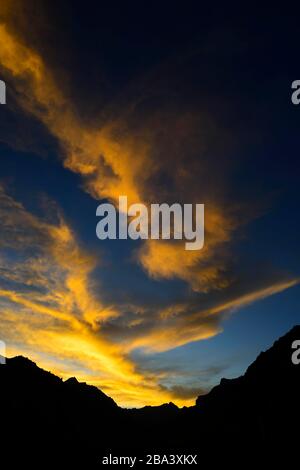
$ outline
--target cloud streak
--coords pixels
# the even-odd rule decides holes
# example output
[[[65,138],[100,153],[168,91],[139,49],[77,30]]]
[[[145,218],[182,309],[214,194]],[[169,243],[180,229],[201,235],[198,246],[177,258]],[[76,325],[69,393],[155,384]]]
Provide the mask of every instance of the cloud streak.
[[[96,381],[104,389],[110,383],[117,398],[130,405],[134,396],[134,403],[158,403],[163,399],[169,399],[167,392],[162,393],[153,377],[149,380],[135,370],[135,365],[124,353],[119,345],[105,339],[101,333],[101,328],[94,326],[107,319],[119,315],[113,307],[103,306],[91,295],[89,276],[95,266],[94,259],[80,248],[72,231],[60,214],[58,224],[50,223],[42,220],[27,211],[23,206],[5,193],[2,187],[0,193],[0,214],[2,225],[0,244],[2,252],[0,300],[1,308],[1,337],[7,341],[10,354],[23,353],[28,350],[44,364],[43,353],[54,358],[50,365],[63,376],[67,374],[69,363],[75,360],[77,364],[76,372],[79,377],[86,378],[87,373],[97,376]],[[57,357],[66,361],[65,367],[57,364]],[[22,269],[18,269],[21,262]]]
[[[40,219],[0,188],[0,214],[2,226],[0,242],[1,306],[1,332],[10,344],[11,354],[27,351],[41,363],[64,377],[73,372],[80,378],[90,381],[111,393],[114,398],[126,405],[156,404],[173,399],[179,404],[188,403],[200,387],[166,386],[160,383],[160,374],[141,373],[130,356],[138,348],[144,353],[165,351],[214,336],[222,331],[222,321],[227,314],[296,285],[300,280],[288,275],[274,276],[272,272],[262,273],[247,283],[236,274],[232,265],[232,252],[237,234],[256,215],[249,211],[247,203],[233,204],[228,189],[232,161],[228,157],[235,143],[232,135],[213,119],[206,109],[196,111],[191,104],[166,105],[159,98],[157,106],[142,93],[130,102],[118,106],[100,126],[98,119],[87,123],[60,84],[56,74],[37,50],[28,44],[14,22],[10,1],[1,4],[0,43],[0,64],[15,89],[20,109],[37,119],[59,143],[62,166],[81,176],[85,191],[96,200],[105,198],[116,204],[120,195],[127,195],[129,204],[139,202],[148,204],[159,202],[205,203],[205,248],[200,251],[185,251],[183,242],[146,241],[134,252],[133,258],[150,280],[169,282],[180,279],[186,286],[186,297],[180,301],[169,300],[166,305],[138,304],[131,297],[127,304],[118,301],[118,292],[111,302],[101,302],[101,293],[95,296],[91,283],[92,276],[99,263],[95,256],[80,246],[75,234],[58,209],[56,222]],[[151,83],[152,89],[160,91],[160,84]]]
[[[185,162],[189,149],[185,147],[189,139],[193,141],[198,130],[197,125],[205,125],[197,116],[193,117],[190,113],[177,119],[172,118],[164,131],[169,135],[177,131],[178,148],[167,148],[165,152],[171,152],[177,164],[173,166],[168,157],[160,158],[165,145],[164,139],[157,141],[159,135],[158,116],[152,118],[152,124],[148,119],[142,127],[133,124],[129,127],[124,121],[120,119],[108,123],[99,130],[88,127],[78,118],[71,103],[65,98],[56,84],[51,72],[38,54],[23,44],[2,24],[0,28],[0,37],[5,47],[1,49],[0,59],[3,67],[13,75],[20,92],[22,107],[39,119],[58,140],[63,148],[63,162],[65,166],[83,177],[87,191],[97,199],[107,198],[117,204],[119,195],[127,194],[129,204],[136,202],[152,202],[155,197],[158,174],[167,174],[171,175],[176,201],[179,193],[184,200],[198,201],[205,195],[198,191],[190,191],[196,187],[191,183],[195,168],[189,168]],[[214,259],[215,250],[224,248],[237,224],[233,217],[206,194],[206,247],[200,252],[191,252],[186,256],[183,244],[168,244],[146,243],[138,255],[141,264],[150,275],[160,278],[172,278],[176,277],[186,280],[196,289],[206,290],[223,284],[222,273],[223,266],[218,266],[218,260]],[[207,162],[200,158],[199,175],[208,173]],[[210,131],[205,130],[202,143],[196,142],[198,147],[207,144],[207,135]],[[190,270],[198,265],[197,275]],[[165,198],[170,198],[173,194],[165,194]]]

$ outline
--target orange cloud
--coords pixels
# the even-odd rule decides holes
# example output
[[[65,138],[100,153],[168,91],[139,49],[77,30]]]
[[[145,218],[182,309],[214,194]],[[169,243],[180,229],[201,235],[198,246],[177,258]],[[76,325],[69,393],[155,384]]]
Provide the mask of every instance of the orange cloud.
[[[151,136],[144,132],[143,138],[130,136],[122,122],[114,122],[98,130],[85,127],[74,111],[72,105],[64,97],[40,56],[20,42],[4,25],[0,25],[0,40],[5,46],[0,52],[0,62],[15,78],[26,82],[26,88],[21,85],[22,93],[22,104],[26,110],[38,117],[59,141],[64,149],[64,165],[71,170],[82,175],[85,181],[85,188],[96,198],[107,198],[117,203],[119,195],[126,194],[128,198],[128,203],[141,202],[145,200],[148,189],[147,179],[162,166],[158,159],[153,160],[151,150]],[[222,277],[222,267],[217,260],[211,261],[215,250],[229,241],[237,223],[216,204],[209,204],[206,209],[205,222],[206,235],[205,248],[197,252],[185,252],[183,245],[178,243],[146,243],[139,254],[140,263],[151,276],[170,279],[176,277],[183,279],[190,283],[195,290],[206,290],[222,286],[226,283]]]
[[[287,281],[278,282],[268,286],[237,297],[230,301],[224,302],[207,309],[202,309],[198,307],[198,310],[187,315],[188,304],[182,304],[174,305],[162,310],[155,326],[143,336],[138,337],[129,340],[129,349],[142,348],[149,352],[163,352],[186,344],[195,341],[211,338],[221,332],[220,319],[222,314],[235,311],[244,307],[252,303],[281,292],[298,284],[300,279],[292,279]]]
[[[169,306],[153,314],[155,324],[147,328],[147,320],[140,313],[130,320],[131,336],[115,341],[103,332],[105,324],[123,316],[123,312],[114,305],[104,305],[94,296],[90,287],[90,277],[95,267],[95,259],[80,247],[72,230],[61,216],[57,224],[41,221],[3,192],[0,192],[3,224],[1,247],[9,247],[21,255],[19,260],[10,258],[4,253],[1,259],[1,277],[9,287],[2,287],[0,292],[2,309],[1,324],[4,337],[8,341],[10,354],[28,351],[40,363],[66,377],[71,371],[81,379],[87,379],[107,391],[121,403],[130,405],[155,404],[170,400],[175,395],[159,387],[159,377],[140,374],[127,354],[135,348],[142,348],[146,351],[163,351],[195,341],[211,337],[220,332],[220,319],[222,314],[291,287],[299,280],[273,283],[207,309],[198,306],[192,310],[188,302]],[[185,251],[182,243],[146,241],[136,256],[146,273],[156,279],[182,279],[197,293],[207,293],[213,290],[225,290],[231,282],[226,273],[229,245],[241,222],[220,201],[226,200],[222,184],[210,185],[211,170],[218,174],[218,167],[210,164],[206,149],[210,141],[216,141],[214,126],[209,123],[207,131],[203,121],[192,113],[163,120],[155,116],[144,123],[132,124],[128,115],[107,123],[99,129],[84,122],[62,90],[46,62],[33,48],[26,45],[9,20],[13,10],[13,2],[2,2],[0,9],[3,21],[0,25],[0,62],[4,72],[11,78],[23,109],[40,120],[61,145],[63,166],[81,175],[87,192],[96,199],[105,198],[117,203],[119,195],[127,195],[128,203],[176,201],[205,203],[205,248],[200,251]],[[188,150],[194,156],[194,149],[187,149],[187,141],[196,142],[197,159],[187,158]],[[158,182],[166,176],[171,180],[169,185]],[[37,247],[35,255],[26,252],[29,247]],[[177,398],[178,405],[190,402]],[[214,191],[207,191],[208,184]]]
[[[139,259],[142,265],[149,274],[155,278],[163,278],[167,279],[180,278],[186,281],[192,286],[195,291],[199,291],[206,292],[212,289],[225,288],[228,282],[222,274],[224,266],[224,260],[222,256],[218,258],[214,258],[214,252],[221,246],[224,250],[224,245],[231,240],[231,234],[235,227],[235,223],[215,206],[210,205],[206,211],[205,218],[205,237],[206,241],[202,250],[186,251],[183,242],[172,242],[151,240],[142,247],[139,254]]]
[[[145,172],[149,162],[146,157],[147,149],[146,144],[137,142],[127,136],[114,139],[110,136],[115,132],[115,127],[108,126],[100,131],[86,128],[77,116],[71,103],[65,98],[56,84],[50,70],[38,54],[20,42],[20,40],[10,32],[5,24],[0,24],[0,40],[2,45],[0,53],[0,63],[13,77],[20,92],[20,100],[23,107],[42,121],[53,135],[58,139],[65,151],[64,165],[71,170],[81,174],[86,178],[86,189],[97,198],[108,198],[115,202],[121,194],[127,194],[129,203],[141,200],[141,195],[136,181],[141,173]]]
[[[61,216],[57,225],[46,222],[36,217],[0,189],[0,212],[2,223],[0,242],[2,250],[9,248],[14,251],[15,255],[1,259],[2,280],[9,286],[0,288],[1,320],[1,338],[7,342],[9,354],[23,353],[27,350],[42,365],[51,365],[61,376],[66,376],[72,361],[77,360],[78,366],[73,372],[81,379],[95,375],[97,384],[107,388],[107,383],[114,383],[114,397],[128,405],[149,403],[157,404],[170,398],[166,392],[161,390],[153,377],[148,378],[137,372],[134,363],[128,359],[119,345],[105,339],[99,329],[98,322],[119,315],[113,306],[105,307],[93,296],[89,284],[89,276],[95,266],[94,259],[80,248],[72,231]],[[15,259],[22,256],[22,269],[18,269],[18,264]],[[64,362],[57,365],[57,358]]]

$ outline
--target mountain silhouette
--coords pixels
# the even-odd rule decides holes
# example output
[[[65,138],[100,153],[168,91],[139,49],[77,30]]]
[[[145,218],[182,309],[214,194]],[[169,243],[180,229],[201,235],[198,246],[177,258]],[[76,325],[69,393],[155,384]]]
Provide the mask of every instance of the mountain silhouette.
[[[5,360],[6,364],[0,366],[1,416],[1,462],[9,461],[9,466],[2,468],[13,468],[17,465],[32,465],[72,468],[79,464],[84,468],[100,468],[103,456],[138,456],[136,466],[144,467],[146,454],[197,454],[198,465],[220,463],[237,463],[243,466],[250,461],[268,465],[272,462],[295,455],[299,442],[300,364],[296,365],[291,361],[293,340],[300,340],[300,326],[296,326],[276,342],[268,351],[262,352],[241,377],[233,379],[224,379],[207,394],[197,398],[195,406],[180,409],[172,403],[154,407],[149,406],[139,409],[122,409],[109,397],[97,388],[78,381],[73,377],[65,381],[42,369],[29,359],[20,356]]]

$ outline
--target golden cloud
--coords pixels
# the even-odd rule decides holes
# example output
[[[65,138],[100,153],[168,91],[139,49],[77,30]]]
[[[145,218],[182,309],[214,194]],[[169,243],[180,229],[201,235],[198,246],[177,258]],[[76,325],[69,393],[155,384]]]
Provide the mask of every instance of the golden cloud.
[[[4,283],[0,292],[2,309],[1,324],[4,337],[11,345],[8,350],[13,354],[29,350],[32,358],[36,357],[39,363],[66,377],[71,370],[81,379],[87,379],[109,392],[116,399],[126,405],[156,404],[172,399],[175,393],[159,388],[158,377],[140,374],[127,354],[134,349],[142,348],[146,351],[162,351],[216,335],[220,330],[220,320],[222,314],[293,286],[298,280],[273,282],[208,308],[191,308],[187,301],[153,311],[153,322],[139,314],[129,321],[131,334],[116,341],[104,332],[106,324],[123,316],[123,312],[114,305],[104,305],[94,296],[90,287],[90,277],[96,265],[96,259],[80,247],[72,230],[61,215],[57,224],[40,220],[1,190],[1,221],[4,221],[0,245],[3,250],[0,260],[1,278]],[[208,118],[190,113],[168,117],[162,130],[161,120],[155,116],[133,125],[129,115],[112,120],[99,127],[85,123],[63,92],[51,69],[37,51],[27,45],[11,19],[13,12],[13,2],[2,2],[0,9],[2,20],[0,27],[0,64],[13,83],[22,109],[36,117],[60,143],[63,166],[82,176],[86,191],[96,199],[106,198],[116,203],[120,195],[127,195],[128,203],[176,201],[205,203],[205,248],[200,251],[185,251],[183,243],[147,241],[136,255],[139,263],[148,275],[156,279],[182,279],[195,292],[205,294],[214,290],[226,290],[231,281],[226,272],[230,242],[242,221],[220,201],[226,200],[221,177],[217,184],[211,184],[211,173],[220,174],[215,163],[211,164],[206,149],[210,141],[220,140],[222,147],[227,138],[215,139],[217,131],[211,123],[207,124]],[[18,257],[10,257],[6,252],[8,247],[18,253]],[[191,403],[178,397],[177,404]],[[167,175],[171,184],[161,183]],[[190,140],[196,148],[186,148]],[[30,250],[31,246],[37,249],[33,256]],[[190,150],[191,158],[186,157]]]
[[[153,377],[149,379],[136,371],[133,362],[126,357],[120,346],[102,337],[98,324],[106,319],[120,315],[113,306],[105,307],[93,296],[89,284],[89,276],[95,266],[94,259],[80,248],[71,229],[60,215],[58,225],[41,220],[29,212],[19,203],[6,194],[1,187],[0,194],[0,215],[3,224],[0,239],[0,245],[4,253],[8,247],[15,253],[1,257],[2,282],[6,287],[1,286],[0,291],[1,317],[1,336],[8,344],[8,353],[19,354],[29,349],[31,357],[36,357],[41,365],[48,365],[62,376],[66,376],[70,370],[70,362],[77,360],[76,376],[83,379],[94,374],[98,385],[105,389],[110,383],[114,390],[113,396],[127,405],[148,403],[157,404],[171,396],[161,390]],[[18,257],[22,259],[22,269],[20,269]]]
[[[99,130],[87,128],[77,116],[70,102],[65,99],[42,58],[32,50],[23,44],[2,24],[0,28],[0,41],[5,45],[0,52],[1,65],[10,72],[16,80],[16,86],[20,88],[21,104],[28,111],[40,119],[60,142],[64,150],[64,165],[71,170],[82,175],[85,181],[85,188],[96,198],[107,198],[117,203],[119,195],[126,194],[128,198],[128,203],[143,202],[149,192],[149,181],[155,172],[163,168],[164,162],[154,158],[151,149],[153,138],[148,130],[138,136],[131,136],[123,122],[118,121],[110,123]],[[207,290],[226,284],[222,276],[222,268],[216,260],[208,266],[213,257],[215,249],[225,245],[230,239],[237,222],[214,203],[207,205],[205,220],[206,237],[205,248],[200,251],[186,253],[182,243],[146,243],[139,254],[140,263],[150,275],[159,278],[181,278],[190,283],[195,290]],[[180,180],[184,179],[183,171],[184,165],[181,165]],[[197,273],[192,269],[198,264]],[[198,196],[192,193],[193,200]],[[192,196],[187,192],[187,197]],[[175,173],[174,178],[179,177]]]

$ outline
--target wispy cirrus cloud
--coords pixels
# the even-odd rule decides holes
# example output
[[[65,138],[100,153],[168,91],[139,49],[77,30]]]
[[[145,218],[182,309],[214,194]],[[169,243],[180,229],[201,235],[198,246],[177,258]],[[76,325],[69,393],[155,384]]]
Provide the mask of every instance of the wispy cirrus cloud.
[[[0,237],[1,259],[1,277],[0,294],[1,316],[1,337],[7,341],[9,354],[23,353],[29,350],[31,356],[35,357],[43,364],[48,364],[61,375],[65,376],[72,371],[71,364],[76,363],[75,371],[80,378],[86,378],[87,370],[104,390],[109,382],[113,387],[116,398],[128,404],[149,401],[159,403],[163,398],[167,399],[168,395],[161,392],[153,377],[150,380],[137,372],[134,364],[124,353],[118,344],[104,338],[98,325],[109,318],[121,314],[112,306],[103,306],[93,295],[90,288],[90,274],[95,266],[95,260],[80,248],[71,229],[59,214],[57,224],[42,220],[26,210],[22,204],[16,201],[1,188],[0,193],[0,215],[2,226]]]
[[[161,152],[164,148],[166,138],[161,139],[157,116],[153,116],[151,128],[151,116],[147,118],[142,126],[133,124],[129,127],[125,120],[119,119],[107,123],[99,130],[87,127],[77,115],[72,104],[62,93],[42,58],[34,51],[23,44],[9,29],[4,23],[0,27],[0,35],[5,46],[1,51],[1,64],[13,76],[20,91],[20,104],[26,110],[42,121],[62,146],[63,165],[82,176],[87,190],[96,199],[107,198],[116,203],[120,194],[127,194],[129,204],[135,202],[152,202],[160,188],[159,175],[169,175],[171,191],[166,192],[164,197],[168,199],[173,197],[193,201],[206,199],[206,242],[204,251],[186,254],[182,243],[170,244],[146,243],[138,255],[141,264],[150,275],[159,278],[180,278],[190,283],[196,289],[208,290],[226,282],[222,275],[224,269],[222,255],[217,260],[214,255],[217,250],[221,255],[239,222],[226,209],[205,192],[205,178],[210,169],[205,154],[200,160],[199,165],[190,167],[194,156],[186,146],[190,139],[194,141],[198,131],[197,124],[205,126],[204,120],[189,113],[177,119],[172,118],[166,127],[167,135],[177,131],[177,147],[165,149],[176,161],[176,166],[167,153],[162,159]],[[211,129],[204,128],[203,143],[196,141],[198,151],[205,153],[202,148],[215,138]],[[193,181],[195,170],[199,170],[203,187],[198,190]]]
[[[140,374],[129,354],[140,348],[144,353],[168,350],[217,335],[222,329],[221,322],[228,313],[291,287],[299,282],[298,278],[267,269],[249,279],[236,264],[234,269],[231,263],[236,235],[259,211],[249,209],[248,200],[235,204],[228,188],[234,160],[231,156],[236,138],[205,109],[196,109],[190,101],[164,100],[161,96],[161,84],[151,80],[147,82],[150,98],[142,86],[133,98],[113,105],[114,111],[99,123],[98,115],[92,123],[83,117],[66,91],[65,84],[38,49],[26,41],[26,30],[31,26],[24,16],[20,27],[12,7],[14,2],[3,2],[1,7],[0,42],[0,61],[3,71],[13,85],[20,109],[40,122],[59,144],[62,166],[81,176],[84,189],[96,200],[106,198],[115,203],[122,194],[127,195],[129,202],[204,202],[206,206],[205,217],[205,247],[202,251],[186,252],[182,243],[149,241],[143,243],[133,257],[149,278],[159,282],[177,279],[186,284],[186,294],[181,301],[171,299],[164,305],[136,302],[130,295],[127,303],[118,300],[118,292],[111,293],[111,302],[101,302],[101,293],[96,296],[91,284],[92,274],[99,261],[79,245],[74,233],[60,214],[56,223],[40,220],[2,190],[0,214],[2,223],[1,248],[2,306],[1,323],[4,334],[15,346],[11,352],[28,350],[44,364],[63,375],[72,369],[79,377],[91,380],[105,390],[112,390],[115,398],[126,404],[156,403],[176,398],[178,403],[186,402],[200,387],[183,388],[160,386],[160,374]]]

